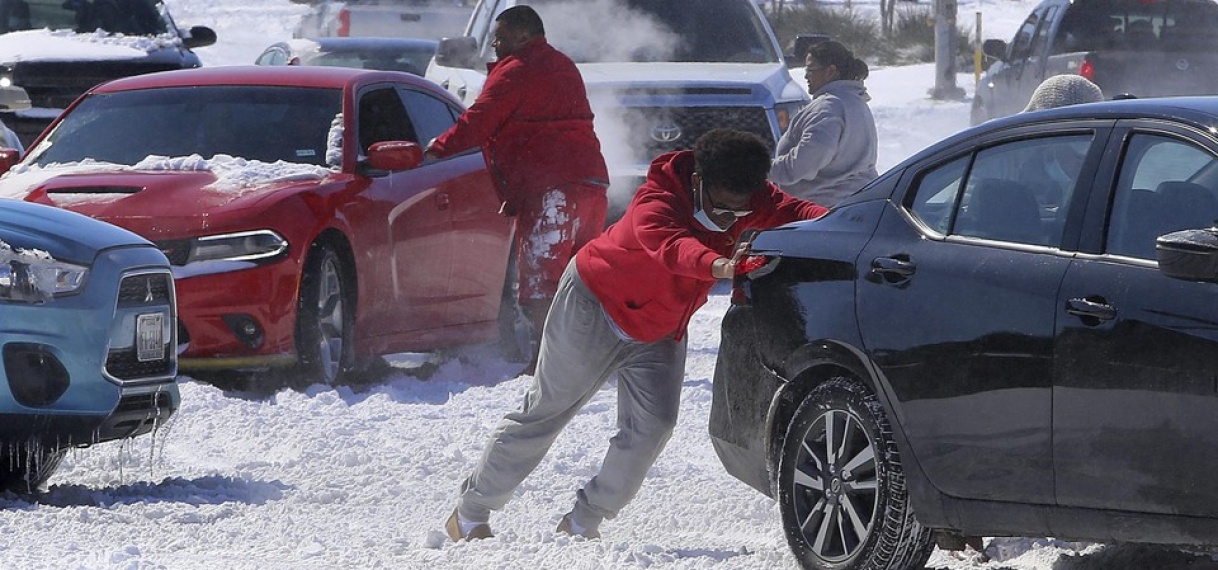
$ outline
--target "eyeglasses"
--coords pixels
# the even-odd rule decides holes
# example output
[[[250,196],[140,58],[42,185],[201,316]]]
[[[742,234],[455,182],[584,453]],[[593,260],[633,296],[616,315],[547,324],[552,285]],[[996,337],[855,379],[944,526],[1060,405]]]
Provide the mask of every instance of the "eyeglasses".
[[[740,210],[717,207],[712,203],[711,213],[715,215],[723,215],[730,214],[738,218],[747,216],[751,214],[753,210]]]

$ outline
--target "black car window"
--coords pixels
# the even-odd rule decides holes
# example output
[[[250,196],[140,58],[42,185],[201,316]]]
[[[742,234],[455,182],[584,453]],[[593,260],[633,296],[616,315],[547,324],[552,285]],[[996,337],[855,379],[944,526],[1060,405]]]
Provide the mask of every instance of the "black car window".
[[[979,151],[968,175],[952,234],[1035,245],[1055,246],[1060,245],[1066,217],[1066,207],[1074,193],[1084,160],[1093,137],[1090,133],[1025,139],[992,146]]]
[[[923,223],[936,232],[945,235],[949,232],[953,214],[970,156],[965,156],[935,168],[922,176],[917,183],[909,208],[912,214]]]
[[[431,95],[417,91],[406,89],[403,94],[420,143],[425,145],[444,132],[456,122],[453,111],[448,104]]]
[[[1107,253],[1144,259],[1155,259],[1155,240],[1158,236],[1184,229],[1197,229],[1211,227],[1218,218],[1218,190],[1207,184],[1199,184],[1194,174],[1214,169],[1218,164],[1218,159],[1209,151],[1185,140],[1150,134],[1136,134],[1130,138],[1121,167],[1111,210],[1106,248]]]
[[[383,87],[364,93],[360,98],[358,109],[358,127],[361,152],[366,152],[371,145],[377,142],[394,141],[420,142],[403,103],[396,90],[391,87]]]

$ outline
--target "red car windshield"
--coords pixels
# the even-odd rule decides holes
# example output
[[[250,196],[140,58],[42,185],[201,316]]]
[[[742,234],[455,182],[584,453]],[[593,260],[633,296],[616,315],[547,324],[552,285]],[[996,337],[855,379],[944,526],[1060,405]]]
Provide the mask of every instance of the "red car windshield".
[[[267,162],[280,161],[325,166],[331,125],[341,110],[341,90],[335,89],[259,86],[191,86],[92,95],[69,113],[44,142],[31,151],[32,164],[42,166],[91,160],[131,166],[150,156],[179,157],[198,155],[205,159],[223,155]]]

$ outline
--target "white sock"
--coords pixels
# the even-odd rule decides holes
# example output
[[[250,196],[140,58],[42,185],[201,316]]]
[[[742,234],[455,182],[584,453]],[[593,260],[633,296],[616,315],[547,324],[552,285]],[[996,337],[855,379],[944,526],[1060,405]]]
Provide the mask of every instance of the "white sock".
[[[458,522],[462,536],[468,536],[475,527],[488,523],[482,522],[470,521],[466,519],[458,513]]]

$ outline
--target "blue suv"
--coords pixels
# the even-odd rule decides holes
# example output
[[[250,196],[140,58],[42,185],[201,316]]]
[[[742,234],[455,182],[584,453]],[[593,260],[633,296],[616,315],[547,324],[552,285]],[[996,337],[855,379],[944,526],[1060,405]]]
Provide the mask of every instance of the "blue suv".
[[[0,488],[21,492],[34,491],[49,478],[68,449],[147,434],[165,422],[178,408],[175,292],[168,259],[148,241],[118,227],[59,208],[11,200],[0,200],[0,451]]]

